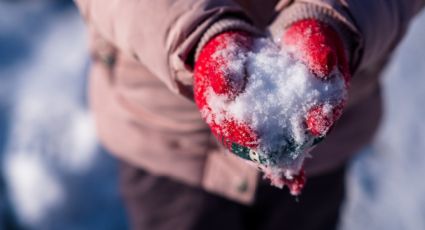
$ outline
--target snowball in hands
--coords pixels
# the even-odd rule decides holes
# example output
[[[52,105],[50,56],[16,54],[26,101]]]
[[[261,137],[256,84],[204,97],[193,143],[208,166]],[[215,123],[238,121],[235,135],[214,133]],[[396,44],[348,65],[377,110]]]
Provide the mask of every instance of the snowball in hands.
[[[239,123],[248,125],[250,129],[254,131],[258,141],[250,147],[249,158],[257,164],[274,185],[281,187],[294,177],[299,174],[304,160],[313,146],[322,139],[328,131],[329,126],[317,124],[320,130],[311,130],[308,125],[309,119],[326,122],[326,117],[339,116],[334,110],[346,100],[347,92],[344,78],[337,67],[326,80],[317,77],[293,54],[283,47],[279,47],[273,42],[264,38],[254,39],[250,52],[238,52],[239,46],[235,45],[228,46],[224,49],[219,49],[214,53],[213,58],[224,60],[229,64],[223,66],[221,71],[227,72],[226,76],[230,76],[233,87],[240,90],[236,95],[222,94],[216,94],[211,87],[205,90],[204,94],[208,107],[201,110],[203,117],[209,124],[213,123],[219,125],[223,122],[233,120]],[[293,194],[300,193],[295,189],[291,189]],[[219,136],[227,136],[222,133],[218,133]]]

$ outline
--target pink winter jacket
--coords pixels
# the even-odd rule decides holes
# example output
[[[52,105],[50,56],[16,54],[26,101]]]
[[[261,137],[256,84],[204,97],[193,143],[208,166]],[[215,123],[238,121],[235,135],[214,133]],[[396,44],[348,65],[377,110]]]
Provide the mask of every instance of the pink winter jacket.
[[[331,24],[343,37],[354,75],[348,105],[343,116],[327,139],[312,152],[313,157],[306,162],[306,171],[309,176],[324,173],[342,165],[363,146],[370,141],[379,123],[381,112],[381,100],[378,79],[378,75],[407,28],[410,20],[424,4],[424,0],[246,0],[76,0],[88,26],[91,38],[91,52],[94,60],[91,70],[90,86],[91,106],[94,112],[98,133],[103,144],[119,158],[154,174],[170,177],[193,186],[199,186],[208,191],[248,205],[252,201],[258,181],[258,171],[232,154],[223,154],[224,150],[216,143],[193,101],[192,94],[192,69],[196,51],[208,39],[220,32],[235,29],[259,31],[277,36],[294,21],[306,18],[315,18]]]

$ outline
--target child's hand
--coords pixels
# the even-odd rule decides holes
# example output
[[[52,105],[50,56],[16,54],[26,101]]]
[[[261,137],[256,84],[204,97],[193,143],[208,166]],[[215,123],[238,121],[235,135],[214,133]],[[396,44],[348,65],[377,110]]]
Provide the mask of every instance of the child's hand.
[[[285,31],[282,37],[282,44],[284,48],[295,55],[298,59],[302,60],[317,77],[325,81],[332,77],[338,77],[331,73],[337,68],[342,73],[346,83],[346,87],[348,88],[351,76],[349,70],[347,59],[341,39],[337,33],[328,25],[317,20],[313,19],[306,19],[294,23]],[[337,104],[332,105],[332,108],[324,108],[323,105],[317,105],[310,110],[306,118],[306,124],[313,135],[318,136],[324,136],[334,124],[337,119],[341,116],[345,101],[342,100]]]
[[[212,89],[215,94],[225,97],[230,101],[234,99],[238,94],[242,92],[247,80],[246,71],[242,71],[234,65],[245,65],[247,53],[251,50],[253,39],[248,33],[242,32],[225,32],[213,38],[203,47],[195,64],[194,82],[195,100],[204,118],[209,125],[213,133],[224,145],[230,149],[233,143],[247,147],[254,147],[258,144],[256,135],[248,125],[237,121],[227,114],[215,114],[210,108],[215,105],[208,104],[207,99]]]
[[[280,47],[267,38],[257,39],[245,32],[235,31],[222,33],[212,38],[201,50],[195,64],[194,79],[194,90],[195,100],[204,118],[219,141],[232,152],[245,159],[255,162],[275,186],[288,185],[292,194],[299,194],[305,181],[302,165],[312,147],[322,140],[340,116],[345,103],[349,79],[348,62],[339,36],[331,27],[315,20],[303,20],[293,24],[284,32],[282,42]]]

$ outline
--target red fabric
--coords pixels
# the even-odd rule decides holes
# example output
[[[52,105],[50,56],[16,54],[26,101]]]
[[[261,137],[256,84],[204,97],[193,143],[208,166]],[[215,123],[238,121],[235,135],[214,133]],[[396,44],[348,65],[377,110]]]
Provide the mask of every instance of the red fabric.
[[[238,95],[242,90],[238,85],[231,81],[232,77],[225,71],[226,67],[229,63],[221,56],[216,54],[218,50],[227,49],[234,45],[239,47],[238,52],[248,52],[252,43],[252,39],[246,32],[226,32],[216,36],[207,43],[202,49],[195,65],[194,80],[195,101],[201,111],[206,110],[210,110],[206,100],[206,95],[207,89],[211,87],[217,95],[226,95],[230,100]],[[242,123],[230,118],[224,120],[218,125],[211,119],[207,121],[212,131],[220,141],[224,139],[248,147],[255,147],[257,144],[257,138],[254,132],[247,124]]]
[[[323,136],[328,132],[335,122],[335,121],[339,119],[342,114],[342,110],[344,106],[345,102],[339,102],[341,103],[327,110],[324,105],[315,106],[309,111],[306,117],[306,124],[309,131],[315,136]]]
[[[232,72],[228,71],[230,62],[216,52],[228,49],[237,53],[235,57],[249,51],[253,41],[249,34],[242,32],[227,32],[218,35],[211,39],[202,49],[195,65],[194,82],[195,100],[204,117],[214,134],[225,146],[233,142],[251,148],[256,148],[258,139],[257,135],[247,124],[236,121],[225,114],[220,114],[225,118],[218,125],[210,116],[218,116],[212,113],[205,96],[210,87],[218,95],[227,96],[229,100],[234,99],[243,89],[243,85],[233,80],[239,78],[231,76]],[[284,47],[289,49],[298,58],[306,64],[316,77],[326,81],[333,77],[332,72],[336,66],[343,73],[347,88],[350,78],[347,59],[345,55],[343,44],[337,33],[329,26],[316,20],[310,19],[297,22],[290,26],[285,32],[283,36]],[[330,106],[318,105],[312,108],[306,115],[306,128],[315,136],[324,136],[340,116],[346,101],[341,101],[335,105]],[[288,186],[292,194],[296,195],[300,193],[305,183],[305,175],[303,169],[299,174],[290,179],[286,178],[275,178],[275,184],[282,184]],[[232,49],[236,45],[239,49]]]
[[[336,31],[326,24],[314,19],[305,19],[297,22],[290,26],[285,32],[282,39],[285,46],[294,52],[300,60],[304,62],[317,77],[324,80],[327,80],[334,75],[331,74],[335,67],[339,68],[345,78],[346,86],[348,89],[351,76],[349,72],[349,66],[342,41]],[[316,136],[324,136],[339,118],[346,101],[341,101],[332,108],[326,109],[321,105],[314,107],[309,111],[306,117],[306,124],[311,133]]]
[[[336,66],[343,73],[347,88],[351,77],[349,73],[349,68],[342,41],[336,32],[328,25],[317,20],[311,19],[307,19],[296,22],[287,29],[283,35],[283,41],[284,45],[309,67],[316,76],[323,80],[327,80],[334,75],[330,74]],[[226,32],[216,36],[207,43],[202,49],[195,65],[195,100],[200,110],[210,110],[207,104],[205,93],[210,86],[217,95],[226,95],[231,99],[237,96],[241,91],[240,84],[235,84],[231,81],[232,77],[224,70],[229,63],[225,59],[218,55],[214,56],[218,50],[228,49],[232,45],[237,45],[239,48],[237,52],[248,52],[252,43],[252,38],[246,32],[231,31],[233,32]],[[210,118],[209,124],[213,132],[220,140],[224,139],[249,147],[255,147],[257,144],[257,137],[254,131],[246,124],[238,122],[230,118],[225,120],[221,124],[217,124]],[[346,101],[341,101],[332,108],[325,109],[322,104],[314,107],[306,114],[306,125],[308,130],[315,136],[324,136],[329,130],[340,116]]]

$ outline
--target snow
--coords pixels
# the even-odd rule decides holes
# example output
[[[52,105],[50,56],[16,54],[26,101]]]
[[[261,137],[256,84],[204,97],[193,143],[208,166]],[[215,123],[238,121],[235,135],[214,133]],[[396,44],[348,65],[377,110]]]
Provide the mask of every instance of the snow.
[[[9,206],[8,195],[13,195],[12,202],[18,221],[30,229],[126,229],[123,211],[119,201],[116,180],[116,163],[94,144],[91,118],[83,102],[84,74],[87,58],[82,21],[75,10],[53,11],[48,7],[48,1],[19,1],[16,5],[0,1],[0,160],[1,165],[0,187],[0,229],[10,229],[1,225],[11,220],[2,219]],[[378,136],[373,145],[366,148],[352,163],[348,177],[348,194],[340,229],[347,230],[403,229],[410,230],[425,229],[425,184],[420,176],[425,175],[425,125],[423,121],[425,92],[425,29],[425,13],[421,13],[388,68],[383,83],[386,102],[386,114]],[[8,187],[8,191],[4,191],[4,184]]]
[[[2,126],[7,127],[7,139],[0,155],[1,171],[5,188],[0,185],[0,196],[6,195],[13,209],[6,212],[14,213],[19,224],[29,229],[126,229],[126,221],[123,208],[118,192],[117,172],[116,163],[97,143],[91,115],[87,109],[85,96],[88,58],[84,25],[79,14],[70,1],[27,1],[19,3],[0,2],[0,40],[6,40],[0,46],[3,51],[0,56],[0,107],[6,116],[0,120]]]
[[[348,177],[348,197],[344,209],[340,229],[347,230],[373,230],[377,229],[396,230],[400,229],[409,230],[425,229],[425,185],[423,177],[425,173],[425,123],[423,119],[425,112],[424,102],[425,96],[425,29],[425,12],[422,12],[414,21],[406,37],[398,48],[396,54],[384,74],[383,83],[385,102],[385,115],[379,132],[373,144],[365,148],[359,156],[352,163]]]
[[[341,101],[345,101],[347,95],[344,77],[336,67],[329,78],[325,80],[315,76],[303,62],[299,60],[284,47],[279,47],[269,39],[254,39],[253,50],[245,53],[236,51],[239,47],[233,44],[224,49],[220,49],[212,56],[221,60],[226,60],[230,65],[224,70],[227,76],[231,76],[236,85],[232,88],[242,89],[233,99],[226,94],[217,95],[211,87],[206,93],[206,97],[209,108],[203,114],[207,121],[212,121],[217,124],[234,119],[239,123],[246,124],[258,135],[258,147],[254,149],[264,161],[259,166],[266,172],[267,176],[276,177],[283,175],[291,176],[299,173],[303,161],[308,155],[307,151],[313,144],[316,137],[309,132],[305,124],[306,116],[314,107],[322,105],[325,112],[332,113],[332,108],[336,107]],[[245,73],[248,77],[245,84],[244,77]],[[298,146],[292,150],[291,146]]]
[[[9,189],[13,192],[14,204],[17,208],[21,217],[25,219],[25,222],[34,223],[43,218],[43,216],[48,209],[61,204],[65,201],[65,193],[64,188],[59,182],[55,175],[50,172],[42,159],[36,155],[16,152],[6,165],[6,170],[8,173],[8,178],[13,178],[13,182],[9,184],[10,188]]]

